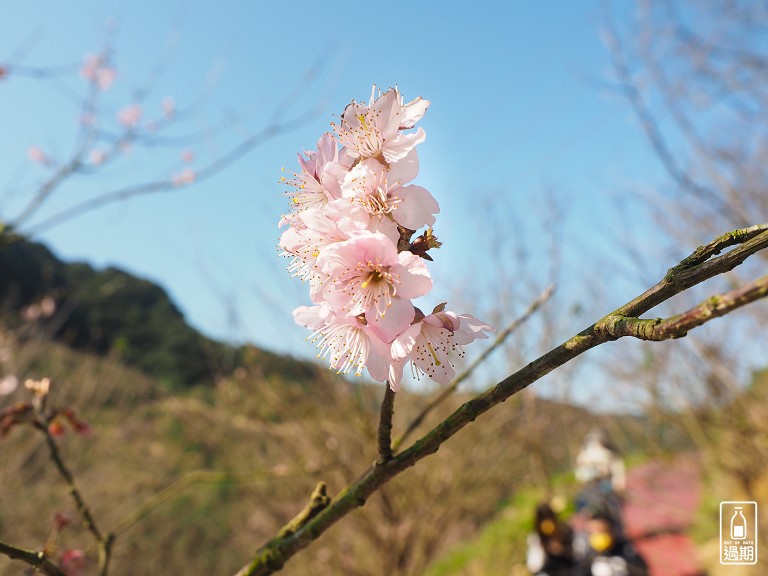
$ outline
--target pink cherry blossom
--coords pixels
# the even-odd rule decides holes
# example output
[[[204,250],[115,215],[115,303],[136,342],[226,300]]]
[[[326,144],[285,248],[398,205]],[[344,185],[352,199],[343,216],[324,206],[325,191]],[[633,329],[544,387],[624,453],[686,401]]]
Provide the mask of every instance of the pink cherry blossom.
[[[163,114],[166,119],[170,119],[174,117],[176,113],[176,105],[175,100],[171,97],[165,97],[162,101],[161,107],[162,105]]]
[[[354,369],[357,376],[361,375],[364,367],[375,367],[371,374],[374,379],[381,379],[382,372],[386,372],[388,356],[388,346],[375,336],[358,316],[336,316],[327,305],[325,304],[311,307],[301,306],[293,311],[295,322],[314,331],[308,339],[315,343],[318,350],[318,357],[323,359],[329,356],[330,367],[342,374],[347,374]]]
[[[89,54],[85,56],[84,61],[80,69],[80,73],[82,77],[97,85],[102,90],[106,90],[110,87],[117,77],[117,71],[108,64],[104,56]]]
[[[36,146],[30,146],[27,151],[27,156],[29,160],[35,163],[45,166],[50,166],[53,162],[48,156],[40,147]]]
[[[68,576],[81,576],[84,572],[87,562],[85,554],[82,550],[72,549],[62,551],[60,558],[60,564],[63,572]]]
[[[298,154],[298,159],[301,169],[301,173],[295,173],[292,179],[281,178],[283,182],[295,189],[287,193],[291,197],[292,207],[295,211],[307,209],[316,209],[324,207],[331,199],[340,197],[340,181],[346,173],[346,168],[338,163],[338,145],[332,133],[325,133],[319,140],[317,144],[317,151],[304,152],[306,159],[302,154]]]
[[[490,326],[467,314],[459,315],[453,312],[443,310],[441,305],[433,313],[414,323],[393,342],[391,350],[394,368],[400,368],[390,375],[392,386],[399,386],[403,365],[410,360],[415,375],[426,374],[435,381],[441,384],[448,384],[455,376],[454,357],[463,357],[464,353],[462,346],[468,344],[476,339],[486,339],[488,333],[496,331]]]
[[[316,260],[323,250],[336,243],[348,239],[351,233],[362,228],[362,226],[355,227],[347,220],[337,221],[324,213],[308,210],[298,214],[293,225],[284,231],[280,239],[279,245],[284,251],[281,255],[294,257],[288,269],[292,276],[297,276],[303,281],[310,281],[317,291],[327,278],[320,270],[316,264]]]
[[[430,230],[441,208],[428,190],[411,183],[419,173],[419,160],[415,147],[426,139],[423,129],[408,133],[429,108],[429,101],[417,98],[405,105],[397,89],[391,89],[365,105],[353,101],[342,113],[340,125],[332,124],[336,134],[326,133],[317,141],[317,150],[298,154],[300,172],[280,180],[292,187],[290,212],[280,218],[279,226],[284,229],[279,242],[283,256],[292,258],[287,270],[310,285],[309,296],[314,306],[301,306],[294,311],[295,322],[314,331],[310,338],[319,350],[318,358],[328,358],[332,367],[344,375],[354,370],[359,376],[366,367],[373,380],[388,381],[394,391],[400,386],[404,365],[410,362],[415,375],[426,374],[443,384],[455,376],[453,357],[463,355],[462,346],[494,330],[474,317],[445,311],[441,305],[426,318],[411,301],[428,293],[433,284],[425,260],[432,260],[427,251],[441,246]],[[413,232],[427,226],[427,232],[413,240]]]
[[[137,104],[132,104],[120,110],[117,117],[119,123],[127,128],[134,128],[139,122],[142,115],[142,108]]]
[[[103,163],[106,157],[104,150],[95,149],[90,152],[89,157],[89,162],[94,165],[98,165]]]
[[[432,280],[423,260],[409,252],[400,252],[384,234],[364,231],[343,242],[336,243],[319,255],[317,263],[324,273],[336,280],[326,296],[327,301],[337,309],[344,309],[349,314],[362,314],[374,309],[378,317],[384,316],[395,298],[415,298],[425,294],[432,288]]]
[[[398,224],[410,230],[417,230],[425,226],[432,226],[435,222],[435,214],[439,213],[439,205],[430,192],[420,186],[414,185],[403,186],[402,183],[412,178],[410,169],[400,169],[400,162],[393,164],[392,169],[387,170],[375,160],[364,160],[351,169],[344,179],[341,188],[343,197],[358,203],[371,215],[381,217],[388,215]],[[413,160],[409,166],[415,165],[418,171],[418,164],[415,160],[415,151],[412,151]]]
[[[197,176],[195,171],[189,168],[185,168],[171,177],[171,184],[177,187],[189,185],[195,182]]]
[[[14,392],[18,386],[19,382],[18,377],[13,374],[7,374],[0,379],[0,396],[5,396],[10,394]]]
[[[402,159],[418,144],[426,138],[425,132],[420,127],[416,133],[403,133],[404,129],[412,128],[424,114],[430,102],[419,98],[405,105],[402,104],[402,98],[397,89],[391,89],[374,100],[373,93],[369,105],[358,103],[353,100],[344,111],[339,125],[332,124],[342,144],[353,157],[368,158],[375,158],[390,164]]]

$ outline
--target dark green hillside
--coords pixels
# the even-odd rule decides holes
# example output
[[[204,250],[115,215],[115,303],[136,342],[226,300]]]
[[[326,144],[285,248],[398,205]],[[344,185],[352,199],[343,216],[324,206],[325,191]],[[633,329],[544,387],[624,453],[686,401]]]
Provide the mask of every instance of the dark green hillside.
[[[19,327],[24,323],[20,311],[48,296],[56,301],[57,314],[38,325],[36,332],[78,350],[117,357],[125,364],[137,368],[168,386],[183,387],[206,383],[242,364],[244,355],[257,356],[265,374],[278,373],[290,379],[309,379],[317,373],[314,366],[261,350],[237,348],[209,339],[187,324],[185,318],[161,286],[113,267],[98,271],[86,263],[64,263],[42,244],[20,240],[0,246],[0,315],[10,327]]]

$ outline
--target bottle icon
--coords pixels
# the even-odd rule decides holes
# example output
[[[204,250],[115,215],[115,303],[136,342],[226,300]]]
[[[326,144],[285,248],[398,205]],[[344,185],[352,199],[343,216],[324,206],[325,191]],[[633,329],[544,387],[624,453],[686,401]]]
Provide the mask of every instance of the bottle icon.
[[[747,530],[746,519],[741,511],[743,507],[735,507],[734,514],[731,519],[730,526],[731,538],[735,540],[742,540],[747,538]]]

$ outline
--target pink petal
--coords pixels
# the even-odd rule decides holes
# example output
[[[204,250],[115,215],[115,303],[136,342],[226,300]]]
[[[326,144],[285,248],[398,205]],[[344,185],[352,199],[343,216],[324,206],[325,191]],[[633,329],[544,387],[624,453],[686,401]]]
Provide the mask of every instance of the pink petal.
[[[293,316],[296,323],[311,330],[318,330],[325,326],[329,315],[329,311],[327,307],[319,306],[314,306],[310,307],[304,306],[299,306],[293,312]]]
[[[395,137],[391,137],[384,140],[381,152],[387,162],[391,164],[403,159],[416,145],[422,142],[426,139],[426,134],[422,128],[418,128],[417,132],[408,134],[398,133]]]
[[[460,328],[454,332],[454,339],[457,344],[462,345],[467,344],[477,339],[485,339],[489,336],[484,332],[496,332],[493,327],[468,314],[463,314],[459,316],[460,320]]]
[[[394,361],[405,361],[410,355],[416,343],[416,338],[420,335],[422,326],[421,322],[417,322],[409,327],[394,340],[391,345],[391,354]]]
[[[415,310],[413,305],[410,300],[402,298],[393,298],[391,304],[387,309],[385,315],[381,316],[374,310],[367,310],[365,316],[370,330],[385,343],[390,343],[407,329],[410,325],[415,316]]]
[[[388,183],[390,190],[408,183],[418,175],[419,165],[417,152],[414,148],[402,159],[392,164],[387,175]]]
[[[421,186],[409,185],[396,190],[396,195],[401,201],[397,206],[393,213],[395,220],[401,225],[411,230],[417,230],[425,226],[431,226],[436,222],[435,214],[439,213],[440,209],[439,205],[431,193]]]
[[[400,282],[397,286],[397,296],[404,298],[416,298],[424,295],[432,289],[432,280],[424,260],[410,252],[405,251],[397,254],[399,265],[391,266],[391,272],[399,275]]]
[[[401,107],[403,112],[401,116],[400,129],[408,129],[413,128],[416,122],[422,118],[430,105],[430,101],[418,97]]]
[[[388,217],[379,216],[372,217],[368,228],[371,232],[378,232],[384,234],[396,246],[400,238],[400,234],[396,222]]]
[[[397,132],[400,124],[400,113],[401,107],[398,92],[394,89],[390,89],[378,98],[377,98],[370,110],[371,117],[375,118],[383,138],[389,138]]]

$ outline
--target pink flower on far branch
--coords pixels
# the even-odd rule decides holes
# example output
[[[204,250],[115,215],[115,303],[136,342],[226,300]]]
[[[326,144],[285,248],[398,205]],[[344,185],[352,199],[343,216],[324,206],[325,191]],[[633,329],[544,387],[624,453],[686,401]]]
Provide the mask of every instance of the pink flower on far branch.
[[[52,161],[47,155],[40,147],[36,146],[30,146],[27,151],[27,156],[29,160],[37,164],[44,166],[48,166],[52,165]]]
[[[83,78],[97,85],[102,90],[106,90],[111,87],[117,76],[116,70],[107,64],[104,56],[88,54],[84,59],[84,61],[80,69],[80,73]]]
[[[121,109],[118,113],[117,118],[119,123],[123,126],[130,129],[138,125],[142,116],[142,108],[137,104],[132,104]]]
[[[191,184],[195,182],[196,178],[196,172],[190,168],[186,168],[175,174],[171,178],[171,184],[174,186],[179,187]]]
[[[176,105],[175,100],[171,97],[165,97],[162,102],[161,107],[162,105],[163,114],[166,119],[170,119],[174,117],[176,113]]]
[[[69,549],[62,552],[59,560],[62,571],[68,576],[83,576],[87,561],[85,554],[82,550],[77,550]]]
[[[17,389],[19,382],[18,377],[13,374],[7,374],[0,379],[0,396],[6,396],[12,393]]]

